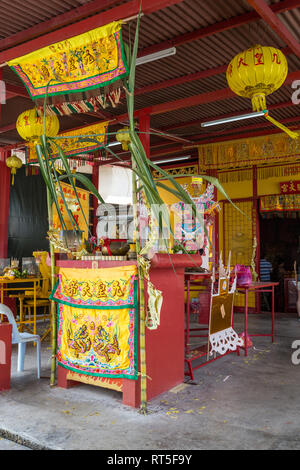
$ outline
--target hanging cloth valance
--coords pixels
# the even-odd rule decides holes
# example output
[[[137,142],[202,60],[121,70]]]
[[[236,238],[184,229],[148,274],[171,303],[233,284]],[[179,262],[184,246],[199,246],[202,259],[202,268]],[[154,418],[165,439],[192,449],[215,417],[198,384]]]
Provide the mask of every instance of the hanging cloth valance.
[[[205,170],[214,168],[222,170],[223,169],[248,167],[254,165],[277,163],[293,161],[300,157],[300,138],[294,139],[290,138],[287,134],[279,133],[281,134],[275,134],[253,138],[245,138],[222,142],[203,145],[198,145],[199,161],[199,166]]]
[[[260,211],[263,217],[267,218],[272,217],[290,217],[294,218],[299,217],[300,213],[300,194],[296,194],[286,195],[279,194],[277,195],[269,195],[260,197],[260,201],[259,205]]]
[[[32,99],[43,98],[47,92],[48,96],[67,95],[71,93],[80,93],[110,85],[128,74],[128,68],[122,42],[121,20],[109,24],[40,49],[21,57],[12,60],[7,63],[19,76],[24,83]]]

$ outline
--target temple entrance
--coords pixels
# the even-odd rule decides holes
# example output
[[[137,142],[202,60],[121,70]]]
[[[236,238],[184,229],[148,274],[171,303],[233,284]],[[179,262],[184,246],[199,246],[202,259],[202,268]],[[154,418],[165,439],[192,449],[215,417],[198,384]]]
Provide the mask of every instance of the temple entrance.
[[[300,232],[300,222],[298,217],[295,218],[295,211],[292,219],[287,211],[283,219],[282,213],[277,216],[274,212],[270,218],[266,218],[260,215],[260,247],[261,259],[264,258],[272,264],[271,281],[279,282],[279,286],[276,290],[275,305],[276,312],[296,312],[296,293],[294,263],[299,244]],[[263,305],[263,309],[269,310],[268,305],[267,299],[262,299]]]

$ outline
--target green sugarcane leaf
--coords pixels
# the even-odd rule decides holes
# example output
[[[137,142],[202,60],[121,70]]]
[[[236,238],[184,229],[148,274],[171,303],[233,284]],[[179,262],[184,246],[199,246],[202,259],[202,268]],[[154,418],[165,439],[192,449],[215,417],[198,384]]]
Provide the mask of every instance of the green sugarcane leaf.
[[[136,27],[134,43],[132,52],[131,57],[130,69],[129,78],[129,92],[133,92],[135,85],[135,76],[136,62],[138,47],[139,29],[140,25],[140,21],[141,15],[140,17],[141,10],[141,6],[140,4],[139,13],[137,19],[137,23]]]
[[[200,175],[200,177],[206,180],[215,186],[219,192],[221,192],[225,197],[233,206],[236,210],[238,210],[241,214],[247,218],[249,218],[239,207],[235,205],[226,192],[217,178],[205,175]]]
[[[69,166],[67,158],[64,153],[61,147],[55,142],[54,143],[54,144],[57,148],[59,157],[62,161],[66,172],[68,176],[69,183],[70,183],[72,187],[76,197],[78,203],[86,225],[88,233],[91,234],[90,229],[83,210],[80,200],[78,196],[77,189],[74,183],[74,175],[70,176],[68,175],[71,175],[71,170]],[[92,184],[89,180],[90,184]]]
[[[44,180],[48,189],[52,202],[54,203],[56,208],[62,229],[65,229],[65,223],[62,215],[60,209],[58,202],[56,192],[53,183],[51,175],[47,171],[45,161],[47,158],[46,152],[45,154],[43,154],[42,147],[41,145],[36,145],[35,147],[41,173]]]
[[[65,198],[64,191],[62,190],[60,182],[58,178],[56,170],[54,164],[53,167],[53,172],[56,182],[58,188],[60,192],[60,195],[63,201],[64,206],[66,210],[70,221],[72,225],[73,231],[80,231],[80,228],[72,213],[69,209]]]
[[[105,202],[93,184],[85,175],[79,174],[73,174],[69,173],[71,174],[66,174],[61,176],[57,179],[62,180],[72,177],[73,178],[74,178],[82,183],[88,191],[92,193],[100,202],[104,204]]]

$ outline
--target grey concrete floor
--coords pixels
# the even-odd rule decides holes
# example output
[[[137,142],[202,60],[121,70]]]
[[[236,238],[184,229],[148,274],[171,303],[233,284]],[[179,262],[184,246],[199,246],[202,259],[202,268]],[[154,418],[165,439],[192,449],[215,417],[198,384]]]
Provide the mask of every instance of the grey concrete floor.
[[[269,338],[259,337],[253,338],[254,347],[250,349],[248,357],[231,354],[197,370],[194,383],[185,383],[151,401],[148,406],[149,414],[144,416],[134,409],[122,405],[121,393],[83,384],[68,390],[49,386],[51,352],[49,343],[43,343],[42,378],[38,381],[36,377],[35,348],[28,346],[24,373],[16,372],[17,347],[13,345],[11,389],[0,394],[0,450],[11,447],[39,449],[77,450],[132,450],[259,449],[300,449],[300,398],[299,393],[300,367],[292,363],[291,356],[294,351],[291,346],[294,340],[300,339],[300,322],[292,315],[278,314],[276,322],[276,337],[274,345]],[[269,332],[271,327],[270,314],[250,315],[249,322],[249,332]],[[242,315],[235,315],[235,327],[238,332],[243,330]]]

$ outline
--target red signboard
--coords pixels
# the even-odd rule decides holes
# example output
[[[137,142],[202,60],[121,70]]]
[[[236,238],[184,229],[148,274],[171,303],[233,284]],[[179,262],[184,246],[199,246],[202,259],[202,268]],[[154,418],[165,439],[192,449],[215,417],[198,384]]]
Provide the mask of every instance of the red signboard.
[[[280,193],[283,194],[300,194],[300,181],[290,181],[288,182],[281,182],[280,185]]]

